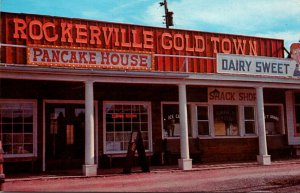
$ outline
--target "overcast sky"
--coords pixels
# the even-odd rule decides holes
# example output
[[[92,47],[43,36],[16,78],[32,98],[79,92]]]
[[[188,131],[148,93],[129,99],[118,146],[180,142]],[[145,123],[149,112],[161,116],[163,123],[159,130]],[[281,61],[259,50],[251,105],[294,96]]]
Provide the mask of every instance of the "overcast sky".
[[[168,0],[168,5],[169,11],[174,11],[174,24],[173,28],[187,29],[212,32],[267,37],[271,38],[284,39],[285,43],[285,47],[289,50],[291,43],[300,41],[300,0]],[[55,16],[59,16],[79,18],[144,25],[152,26],[164,27],[163,20],[164,8],[159,5],[160,0],[0,0],[1,4],[1,11],[20,13],[30,13]]]

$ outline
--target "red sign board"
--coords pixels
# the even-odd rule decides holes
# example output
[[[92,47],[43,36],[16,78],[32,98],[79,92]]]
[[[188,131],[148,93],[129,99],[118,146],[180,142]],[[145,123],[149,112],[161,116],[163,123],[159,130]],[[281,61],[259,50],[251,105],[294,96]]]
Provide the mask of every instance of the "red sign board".
[[[34,46],[27,46],[27,64],[34,64],[46,66],[76,67],[85,68],[96,68],[119,69],[144,70],[151,70],[154,58],[152,53],[148,52],[140,52],[136,53],[134,52],[114,50],[94,49],[71,48],[69,47],[56,47]]]
[[[213,33],[188,30],[159,28],[155,27],[116,23],[79,19],[47,16],[41,15],[25,14],[5,13],[1,12],[1,43],[16,45],[33,45],[36,47],[53,47],[81,49],[83,50],[90,49],[94,50],[103,49],[112,51],[112,55],[115,49],[119,54],[124,51],[136,54],[142,52],[153,53],[155,58],[154,62],[151,69],[155,71],[181,71],[185,62],[185,58],[181,57],[174,57],[174,55],[187,56],[196,56],[196,58],[188,58],[188,72],[212,73],[216,73],[216,62],[215,58],[217,53],[247,55],[277,57],[283,57],[283,40],[248,36],[228,34]],[[26,48],[18,47],[5,47],[5,51],[1,52],[1,61],[8,64],[23,64],[27,62],[23,55],[26,54]],[[202,57],[208,57],[208,60]]]

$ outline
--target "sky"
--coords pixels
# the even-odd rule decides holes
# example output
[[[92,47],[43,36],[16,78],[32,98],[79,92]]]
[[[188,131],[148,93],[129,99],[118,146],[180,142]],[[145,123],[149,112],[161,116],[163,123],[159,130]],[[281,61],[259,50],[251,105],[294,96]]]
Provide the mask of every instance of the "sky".
[[[173,19],[175,25],[169,28],[191,30],[220,33],[244,35],[283,39],[285,47],[289,51],[291,43],[300,42],[300,0],[168,0],[168,10],[174,12]],[[160,27],[166,27],[163,23],[164,7],[158,3],[164,0],[0,0],[1,4],[0,9],[5,12],[24,13],[29,13],[45,15],[87,19],[132,24]]]

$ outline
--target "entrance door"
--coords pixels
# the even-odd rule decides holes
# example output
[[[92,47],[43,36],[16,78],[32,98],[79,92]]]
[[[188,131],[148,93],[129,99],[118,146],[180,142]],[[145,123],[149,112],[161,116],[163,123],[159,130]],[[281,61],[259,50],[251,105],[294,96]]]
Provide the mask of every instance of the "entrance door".
[[[84,163],[85,133],[85,110],[83,104],[46,104],[46,166],[47,170],[72,169],[81,168]]]

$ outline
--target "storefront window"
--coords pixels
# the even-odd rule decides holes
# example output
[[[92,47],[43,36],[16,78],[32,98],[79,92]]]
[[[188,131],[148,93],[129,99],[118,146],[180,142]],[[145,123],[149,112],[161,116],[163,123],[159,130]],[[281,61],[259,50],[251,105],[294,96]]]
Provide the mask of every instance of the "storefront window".
[[[150,124],[149,121],[150,105],[145,103],[146,104],[130,104],[132,103],[124,104],[105,103],[105,115],[106,137],[105,135],[106,151],[107,153],[112,152],[126,152],[128,147],[129,140],[132,132],[140,130],[142,134],[145,150],[150,150],[150,143],[149,136],[150,138],[149,129]]]
[[[282,134],[282,125],[283,127],[282,120],[282,111],[281,106],[277,105],[267,105],[264,107],[265,113],[265,121],[266,133],[267,135]]]
[[[295,107],[296,119],[296,134],[299,135],[300,135],[300,105],[296,105]]]
[[[197,121],[198,131],[198,135],[209,135],[209,128],[208,111],[208,106],[197,106]]]
[[[5,157],[6,156],[18,156],[33,155],[34,151],[34,132],[35,128],[34,113],[34,103],[4,103],[0,102],[0,123],[1,139]]]
[[[163,129],[164,137],[180,137],[180,124],[179,109],[179,105],[177,104],[164,104],[162,105],[163,115]],[[188,133],[190,137],[192,135],[190,123],[191,123],[190,109],[190,105],[187,106],[188,118]]]
[[[215,135],[218,136],[235,136],[239,135],[238,120],[238,106],[230,105],[214,105],[213,108],[214,119],[214,123]]]
[[[255,112],[254,107],[250,106],[245,106],[244,109],[244,113],[245,129],[245,134],[255,134]]]

